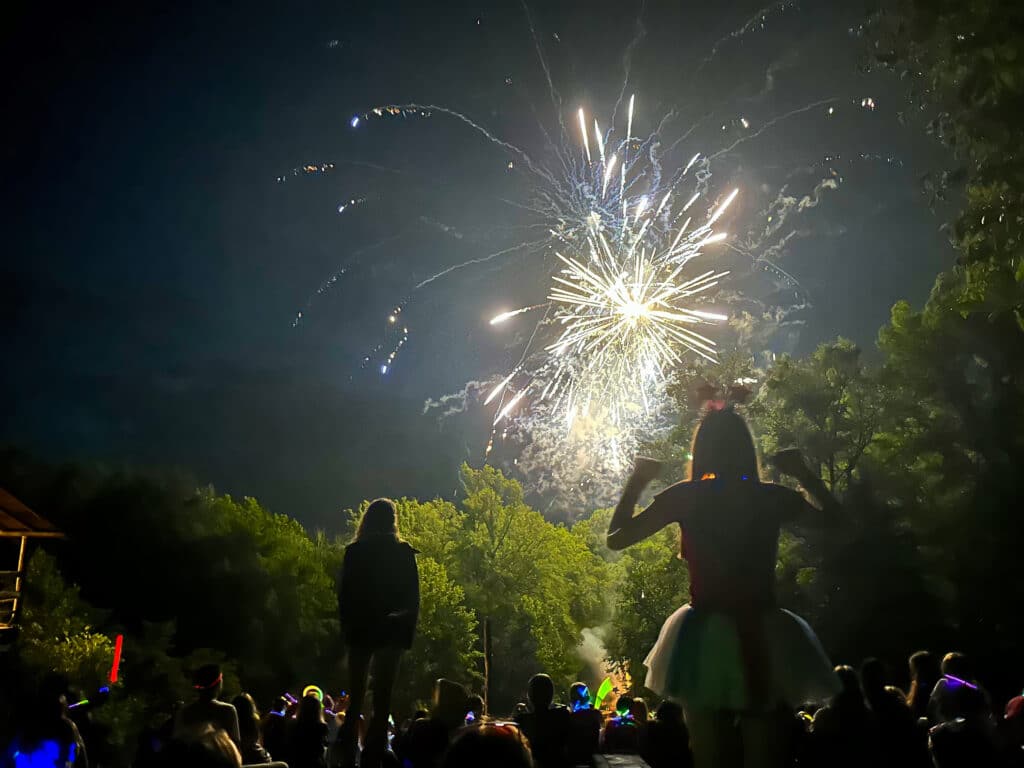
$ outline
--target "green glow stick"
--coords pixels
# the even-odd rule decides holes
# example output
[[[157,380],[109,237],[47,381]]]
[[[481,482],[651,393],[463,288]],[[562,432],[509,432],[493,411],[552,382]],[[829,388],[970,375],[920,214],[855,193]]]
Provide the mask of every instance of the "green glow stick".
[[[599,709],[607,695],[611,692],[613,687],[610,678],[605,678],[601,684],[597,692],[594,703],[595,708]]]

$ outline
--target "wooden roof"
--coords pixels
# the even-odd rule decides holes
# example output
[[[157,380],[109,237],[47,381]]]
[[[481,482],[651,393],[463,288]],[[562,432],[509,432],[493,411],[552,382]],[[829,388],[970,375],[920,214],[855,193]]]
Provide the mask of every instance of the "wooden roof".
[[[63,534],[51,523],[33,511],[4,489],[0,487],[0,537],[58,537]]]

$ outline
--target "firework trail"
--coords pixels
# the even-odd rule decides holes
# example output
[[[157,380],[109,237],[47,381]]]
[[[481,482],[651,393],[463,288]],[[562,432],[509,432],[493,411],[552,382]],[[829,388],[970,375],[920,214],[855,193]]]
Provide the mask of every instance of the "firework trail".
[[[741,26],[721,38],[712,45],[709,52],[701,62],[697,68],[698,73],[716,57],[721,46],[728,42],[744,36],[756,28],[763,28],[769,16],[782,14],[789,10],[797,7],[797,2],[793,0],[779,0],[759,10],[754,14]]]
[[[446,107],[434,105],[405,104],[393,108],[405,110],[422,110],[446,114],[464,123],[492,143],[519,156],[531,171],[556,187],[558,182],[550,172],[540,167],[520,148],[500,138],[486,128],[462,113]]]
[[[543,240],[517,244],[482,257],[472,259],[448,267],[432,275],[416,284],[413,290],[419,290],[439,279],[461,269],[491,261],[496,258],[519,251],[539,248],[548,243],[547,239]]]
[[[842,100],[837,97],[822,99],[792,110],[768,120],[755,131],[738,139],[731,144],[709,156],[708,160],[714,160],[730,152],[739,145],[755,139],[769,129],[786,120],[826,105],[833,104]]]

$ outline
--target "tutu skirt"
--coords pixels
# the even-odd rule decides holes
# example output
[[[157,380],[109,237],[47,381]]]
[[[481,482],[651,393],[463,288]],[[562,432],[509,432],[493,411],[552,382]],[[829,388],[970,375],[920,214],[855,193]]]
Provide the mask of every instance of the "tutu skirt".
[[[755,617],[759,657],[767,668],[760,670],[766,690],[762,701],[751,701],[745,670],[743,649],[736,621],[729,615],[685,605],[672,614],[663,625],[656,643],[645,660],[648,671],[645,686],[664,697],[674,699],[688,708],[699,711],[718,710],[747,711],[772,709],[780,702],[792,706],[825,700],[838,692],[840,685],[827,656],[810,626],[797,615],[783,609],[770,609]]]

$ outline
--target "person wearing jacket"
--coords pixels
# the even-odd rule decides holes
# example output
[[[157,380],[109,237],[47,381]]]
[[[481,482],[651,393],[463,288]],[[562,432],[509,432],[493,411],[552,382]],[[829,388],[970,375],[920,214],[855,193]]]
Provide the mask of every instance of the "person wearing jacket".
[[[367,677],[372,665],[373,695],[373,713],[364,744],[364,763],[368,755],[379,756],[387,747],[387,729],[393,687],[402,651],[411,649],[419,613],[419,580],[415,549],[399,538],[395,503],[389,499],[382,498],[371,502],[362,517],[354,541],[346,549],[338,581],[339,610],[344,643],[347,649],[350,678],[350,699],[344,722],[338,736],[344,765],[352,765],[355,758],[359,720],[367,686]]]

